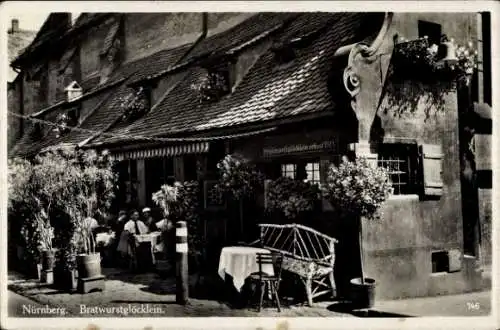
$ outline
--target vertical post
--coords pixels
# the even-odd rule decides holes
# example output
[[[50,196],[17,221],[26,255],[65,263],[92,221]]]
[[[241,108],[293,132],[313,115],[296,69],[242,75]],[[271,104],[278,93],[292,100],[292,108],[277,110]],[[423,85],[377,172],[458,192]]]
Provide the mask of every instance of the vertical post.
[[[137,189],[138,199],[139,205],[143,206],[147,206],[147,202],[146,183],[146,171],[145,164],[146,160],[144,159],[138,159],[137,162],[137,178],[138,184]]]
[[[184,305],[188,303],[189,290],[188,271],[188,253],[187,232],[187,228],[186,221],[178,221],[176,224],[176,303]]]

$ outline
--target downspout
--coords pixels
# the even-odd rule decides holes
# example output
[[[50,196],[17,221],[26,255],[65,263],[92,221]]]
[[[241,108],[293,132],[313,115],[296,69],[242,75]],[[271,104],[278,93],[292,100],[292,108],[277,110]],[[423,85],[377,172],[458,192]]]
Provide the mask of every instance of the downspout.
[[[198,45],[203,39],[205,39],[208,33],[208,13],[203,11],[202,16],[202,32],[201,34],[196,40],[177,62],[176,65],[180,64]]]

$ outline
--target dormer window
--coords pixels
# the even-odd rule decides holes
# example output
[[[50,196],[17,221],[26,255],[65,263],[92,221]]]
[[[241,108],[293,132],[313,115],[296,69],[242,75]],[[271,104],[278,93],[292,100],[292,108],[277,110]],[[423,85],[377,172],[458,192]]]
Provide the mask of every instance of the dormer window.
[[[55,122],[58,126],[55,126],[53,130],[55,133],[57,138],[69,132],[71,128],[75,126],[78,119],[78,109],[72,109],[68,111],[58,114],[58,115]]]
[[[83,90],[81,86],[75,81],[71,83],[65,88],[66,100],[68,102],[78,99],[83,95]]]
[[[149,111],[150,107],[150,88],[141,86],[133,90],[127,95],[121,98],[120,108],[121,108],[123,112],[122,119],[128,121],[132,121],[137,119],[143,116]]]
[[[231,92],[231,63],[226,63],[223,65],[213,66],[207,69],[206,73],[201,76],[196,82],[192,84],[192,88],[198,95],[200,102],[213,102],[218,100],[225,95]]]

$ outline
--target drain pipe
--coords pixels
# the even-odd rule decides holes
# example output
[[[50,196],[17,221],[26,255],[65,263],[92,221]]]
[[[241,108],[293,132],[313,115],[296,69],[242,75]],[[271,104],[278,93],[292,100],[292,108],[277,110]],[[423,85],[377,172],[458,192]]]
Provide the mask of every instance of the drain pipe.
[[[205,39],[208,33],[208,13],[203,11],[202,16],[202,33],[191,46],[177,62],[176,65],[180,64],[198,45],[203,39]]]
[[[203,39],[205,39],[208,33],[208,13],[204,12],[202,14],[202,33],[194,42],[189,48],[170,68],[176,67],[183,64],[183,62],[186,58],[198,45]],[[167,71],[163,71],[159,73],[154,74],[136,81],[131,84],[131,86],[139,85],[140,84],[147,80],[154,81],[161,78],[166,74]]]

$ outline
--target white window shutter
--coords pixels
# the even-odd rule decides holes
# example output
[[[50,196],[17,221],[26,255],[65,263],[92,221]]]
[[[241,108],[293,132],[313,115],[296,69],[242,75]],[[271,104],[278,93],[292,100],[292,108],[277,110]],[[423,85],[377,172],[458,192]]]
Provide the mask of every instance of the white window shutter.
[[[424,194],[427,196],[441,196],[443,191],[443,181],[442,177],[443,169],[443,156],[442,147],[438,145],[425,144],[421,146],[422,161],[423,167],[423,174]]]
[[[492,146],[491,139],[491,134],[475,134],[474,139],[474,147],[476,166],[476,170],[492,170],[491,159],[491,144]]]

